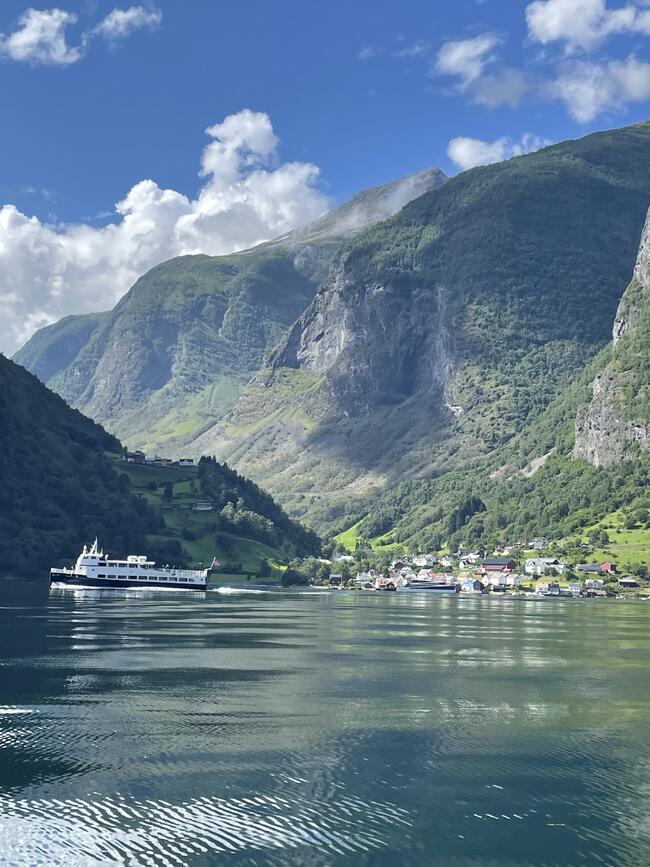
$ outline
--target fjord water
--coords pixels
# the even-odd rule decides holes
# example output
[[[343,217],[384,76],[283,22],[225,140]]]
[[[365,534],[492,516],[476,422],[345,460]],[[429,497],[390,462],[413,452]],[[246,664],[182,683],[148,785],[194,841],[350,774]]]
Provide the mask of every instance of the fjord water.
[[[125,595],[4,585],[0,623],[0,864],[259,865],[636,865],[650,864],[650,603],[434,597],[417,595],[290,592]]]

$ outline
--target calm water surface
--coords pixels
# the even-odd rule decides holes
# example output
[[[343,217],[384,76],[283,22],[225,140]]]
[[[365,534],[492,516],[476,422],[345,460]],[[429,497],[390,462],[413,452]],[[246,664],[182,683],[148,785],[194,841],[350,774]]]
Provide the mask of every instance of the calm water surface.
[[[0,616],[0,864],[93,865],[425,865],[617,865],[650,865],[650,603],[419,597],[415,595],[320,593],[236,593],[121,595],[4,586]]]

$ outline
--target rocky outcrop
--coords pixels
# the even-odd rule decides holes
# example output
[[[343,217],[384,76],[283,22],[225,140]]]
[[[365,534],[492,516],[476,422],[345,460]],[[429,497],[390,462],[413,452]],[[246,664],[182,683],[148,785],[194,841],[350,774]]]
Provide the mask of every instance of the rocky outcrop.
[[[644,371],[650,358],[650,334],[648,330],[650,319],[650,211],[643,233],[633,278],[618,307],[613,328],[612,359],[602,372],[593,380],[591,401],[580,408],[577,416],[574,457],[584,459],[598,467],[609,466],[630,456],[632,446],[645,451],[650,450],[650,426],[646,418],[638,417],[639,405],[635,406],[634,397],[650,387],[650,382],[645,382]]]
[[[356,286],[347,269],[347,259],[344,255],[324,288],[268,360],[272,369],[297,368],[322,378],[321,394],[327,393],[326,407],[337,409],[347,417],[368,415],[382,406],[398,404],[420,393],[438,393],[442,401],[452,370],[452,341],[447,319],[447,297],[443,287],[431,287],[415,279],[407,284],[388,281],[372,281]]]

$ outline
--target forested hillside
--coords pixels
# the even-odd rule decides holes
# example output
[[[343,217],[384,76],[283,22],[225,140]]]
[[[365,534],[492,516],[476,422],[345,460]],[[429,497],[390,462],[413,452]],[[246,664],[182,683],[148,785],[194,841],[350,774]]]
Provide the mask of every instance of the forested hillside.
[[[29,578],[45,577],[50,566],[65,558],[77,557],[82,544],[98,536],[109,551],[122,554],[143,548],[145,535],[158,529],[159,519],[144,501],[131,495],[127,478],[118,474],[104,453],[120,452],[120,443],[96,424],[71,408],[23,368],[0,356],[0,573]]]

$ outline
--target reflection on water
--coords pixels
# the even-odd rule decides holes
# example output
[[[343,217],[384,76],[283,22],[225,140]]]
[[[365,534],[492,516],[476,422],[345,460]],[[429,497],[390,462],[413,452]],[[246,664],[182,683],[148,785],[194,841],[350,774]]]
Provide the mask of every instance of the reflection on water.
[[[48,592],[6,585],[0,621],[0,864],[263,865],[563,865],[603,864],[632,867],[650,862],[648,727],[649,720],[650,605],[618,602],[500,600],[333,593],[212,592],[197,594]]]

